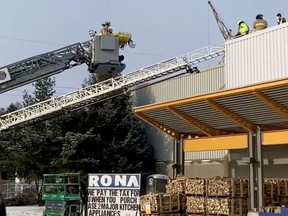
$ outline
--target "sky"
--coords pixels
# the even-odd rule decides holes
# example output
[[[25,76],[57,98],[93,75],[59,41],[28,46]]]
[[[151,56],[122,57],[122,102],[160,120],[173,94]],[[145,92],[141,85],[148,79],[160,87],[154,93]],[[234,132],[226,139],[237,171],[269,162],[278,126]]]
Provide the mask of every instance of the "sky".
[[[89,30],[99,31],[103,22],[110,21],[114,32],[120,31],[132,33],[132,38],[136,45],[135,49],[126,48],[121,52],[125,57],[126,68],[123,74],[129,73],[175,56],[181,55],[203,47],[224,41],[207,1],[201,0],[100,0],[12,0],[2,2],[0,17],[0,68],[23,59],[47,52],[78,42],[83,42],[90,39],[88,34]],[[288,0],[280,0],[276,2],[265,0],[245,0],[237,1],[211,0],[218,13],[232,31],[237,33],[237,21],[242,20],[246,21],[251,28],[257,14],[262,13],[270,26],[276,25],[276,14],[280,12],[284,17],[288,14],[281,10],[288,8]],[[90,75],[85,64],[71,69],[67,70],[56,76],[56,97],[81,88],[82,81]],[[24,88],[29,92],[33,92],[33,88],[30,84],[14,90],[0,94],[0,107],[7,107],[9,104],[22,101],[22,95]],[[212,60],[211,64],[218,64]]]

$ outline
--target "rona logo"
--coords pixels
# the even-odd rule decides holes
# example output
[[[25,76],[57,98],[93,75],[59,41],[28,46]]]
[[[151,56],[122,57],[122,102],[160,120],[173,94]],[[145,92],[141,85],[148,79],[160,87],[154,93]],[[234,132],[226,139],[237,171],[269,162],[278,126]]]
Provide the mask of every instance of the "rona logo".
[[[102,187],[109,188],[127,188],[140,189],[140,174],[89,174],[89,179],[88,181],[89,187],[102,188]]]

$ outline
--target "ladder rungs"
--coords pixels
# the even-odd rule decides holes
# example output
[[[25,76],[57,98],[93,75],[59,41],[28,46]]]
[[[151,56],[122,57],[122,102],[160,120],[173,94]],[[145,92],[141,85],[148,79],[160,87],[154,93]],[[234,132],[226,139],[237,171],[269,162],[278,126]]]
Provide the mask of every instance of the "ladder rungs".
[[[4,115],[0,116],[0,130],[3,130],[12,126],[23,123],[27,124],[32,122],[36,122],[45,116],[53,116],[53,114],[60,113],[64,110],[68,110],[82,107],[98,101],[105,99],[105,97],[112,95],[115,91],[125,87],[132,87],[145,82],[165,76],[184,69],[190,64],[194,65],[210,59],[224,54],[224,49],[217,48],[212,52],[213,48],[205,48],[198,50],[198,55],[196,52],[173,58],[138,70],[129,74],[114,78],[109,79],[84,88],[74,92],[36,104],[15,111]]]

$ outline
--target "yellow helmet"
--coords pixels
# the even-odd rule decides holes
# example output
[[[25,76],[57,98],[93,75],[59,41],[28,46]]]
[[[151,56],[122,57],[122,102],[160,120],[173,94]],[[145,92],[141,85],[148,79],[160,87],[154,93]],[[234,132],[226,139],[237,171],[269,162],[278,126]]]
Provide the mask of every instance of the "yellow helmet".
[[[240,20],[236,23],[239,25],[243,22],[245,21],[241,20]]]

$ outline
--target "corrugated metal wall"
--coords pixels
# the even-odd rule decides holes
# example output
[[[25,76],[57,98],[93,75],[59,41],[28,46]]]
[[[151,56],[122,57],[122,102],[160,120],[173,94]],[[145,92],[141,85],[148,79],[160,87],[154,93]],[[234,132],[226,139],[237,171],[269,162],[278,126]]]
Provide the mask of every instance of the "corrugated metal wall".
[[[217,176],[222,177],[228,177],[229,175],[228,162],[224,161],[220,162],[218,162],[202,164],[198,163],[190,164],[185,164],[185,175],[189,177],[196,177],[205,178],[209,178]]]
[[[198,74],[186,74],[180,77],[173,78],[141,89],[134,92],[134,102],[135,106],[139,106],[169,101],[193,96],[212,92],[217,91],[224,88],[224,65],[218,65],[218,66],[205,70]],[[152,144],[155,150],[155,156],[158,161],[165,161],[165,162],[173,160],[173,142],[172,138],[158,130],[147,125],[146,127],[146,131],[148,138],[148,142]],[[224,155],[225,151],[213,151],[209,152],[200,152],[186,153],[186,160],[191,160],[191,158],[204,159],[212,159],[219,158],[220,155]],[[168,173],[169,171],[167,167]]]
[[[222,159],[227,156],[229,151],[227,150],[218,150],[216,151],[210,151],[192,152],[186,152],[185,155],[185,159],[186,161],[201,160],[206,160],[204,159],[213,160]]]
[[[211,92],[219,90],[224,88],[224,68],[223,64],[218,66],[207,70],[205,70],[198,74],[187,74],[158,83],[144,88],[136,91],[134,94],[134,101],[135,106],[139,106],[169,101],[184,98]]]
[[[243,37],[226,42],[225,47],[225,82],[226,88],[232,88],[278,79],[283,78],[288,76],[288,61],[287,63],[288,55],[288,23],[275,26],[261,31],[255,32]]]

